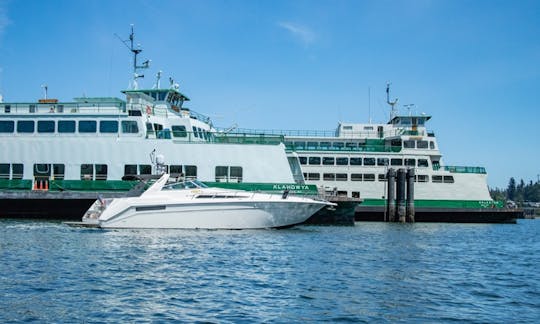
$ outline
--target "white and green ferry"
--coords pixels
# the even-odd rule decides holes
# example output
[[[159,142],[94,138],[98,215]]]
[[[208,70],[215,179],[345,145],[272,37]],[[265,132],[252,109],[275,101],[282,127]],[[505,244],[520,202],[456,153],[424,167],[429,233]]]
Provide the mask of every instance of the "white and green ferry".
[[[43,213],[75,213],[68,200],[72,202],[83,197],[82,192],[117,193],[127,192],[137,181],[124,181],[129,177],[154,174],[164,171],[172,176],[199,180],[216,184],[224,184],[240,189],[306,191],[316,192],[316,187],[303,185],[301,173],[294,175],[292,170],[300,170],[297,159],[287,156],[281,136],[261,136],[257,138],[229,139],[227,132],[217,132],[209,118],[186,107],[189,98],[179,91],[178,85],[171,80],[168,87],[161,88],[159,72],[153,87],[139,88],[137,81],[142,77],[140,70],[148,67],[148,61],[141,64],[137,63],[137,57],[141,50],[133,47],[133,34],[132,30],[129,47],[133,54],[133,77],[131,89],[122,91],[126,99],[107,97],[80,97],[68,102],[48,98],[45,86],[45,98],[32,102],[0,102],[0,216],[11,216],[21,214],[38,217]],[[79,209],[84,211],[95,198],[95,194],[87,197]],[[158,164],[153,162],[160,154],[165,159]]]
[[[425,127],[432,116],[421,114],[398,115],[395,108],[396,101],[391,102],[387,99],[392,108],[390,120],[386,124],[366,123],[339,123],[336,131],[287,131],[265,130],[238,130],[242,133],[284,135],[286,149],[290,157],[298,157],[305,182],[320,187],[339,196],[363,199],[361,207],[384,206],[386,202],[387,181],[386,175],[389,168],[398,169],[415,168],[415,206],[420,207],[453,208],[472,208],[501,207],[502,203],[491,200],[487,184],[487,174],[484,167],[470,166],[450,166],[445,164],[434,132]],[[389,97],[389,87],[387,93]]]

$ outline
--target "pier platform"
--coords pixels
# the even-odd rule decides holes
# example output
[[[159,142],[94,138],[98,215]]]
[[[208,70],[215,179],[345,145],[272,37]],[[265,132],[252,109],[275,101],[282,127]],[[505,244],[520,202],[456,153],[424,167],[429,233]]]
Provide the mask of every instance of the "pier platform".
[[[458,223],[516,223],[516,218],[523,218],[523,210],[519,209],[497,208],[439,208],[415,207],[415,222],[435,222]],[[365,206],[359,205],[355,211],[355,221],[374,221],[381,222],[388,221],[384,206]]]

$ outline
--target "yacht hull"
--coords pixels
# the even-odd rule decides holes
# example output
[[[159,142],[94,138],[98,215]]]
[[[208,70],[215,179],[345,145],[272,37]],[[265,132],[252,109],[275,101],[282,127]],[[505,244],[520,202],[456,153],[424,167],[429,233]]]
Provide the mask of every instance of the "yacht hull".
[[[99,221],[99,227],[104,228],[164,228],[187,229],[253,229],[289,227],[303,222],[327,205],[322,202],[293,202],[284,200],[273,202],[239,202],[232,204],[228,202],[219,203],[215,202],[207,204],[203,203],[161,204],[141,206],[132,206],[114,215],[103,214]]]

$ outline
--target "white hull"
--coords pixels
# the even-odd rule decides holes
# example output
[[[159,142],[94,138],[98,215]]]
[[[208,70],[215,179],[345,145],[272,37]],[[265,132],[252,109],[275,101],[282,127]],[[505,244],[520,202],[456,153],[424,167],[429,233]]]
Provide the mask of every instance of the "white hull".
[[[334,205],[325,201],[302,197],[236,191],[202,187],[200,183],[196,183],[192,181],[176,184],[166,185],[169,175],[165,174],[139,197],[119,198],[105,201],[101,200],[96,201],[86,213],[83,218],[83,223],[103,228],[158,228],[191,229],[255,229],[289,227],[303,222],[324,207]]]
[[[293,203],[285,201],[283,202],[249,202],[229,203],[193,204],[161,205],[154,210],[138,211],[136,207],[131,207],[115,217],[100,222],[98,227],[105,228],[158,228],[191,229],[252,229],[275,228],[292,226],[303,222],[319,210],[324,207],[325,203]]]

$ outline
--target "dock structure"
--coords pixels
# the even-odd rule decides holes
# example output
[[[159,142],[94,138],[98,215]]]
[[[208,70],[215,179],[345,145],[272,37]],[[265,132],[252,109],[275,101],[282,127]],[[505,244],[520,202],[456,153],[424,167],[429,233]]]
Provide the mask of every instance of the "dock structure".
[[[356,208],[355,221],[376,221],[409,223],[418,222],[437,222],[460,223],[516,223],[516,218],[523,218],[524,211],[521,209],[497,208],[493,206],[486,208],[468,208],[452,206],[446,207],[416,206],[414,193],[415,171],[413,168],[396,170],[389,168],[386,175],[387,180],[386,203],[382,206],[360,205]]]

